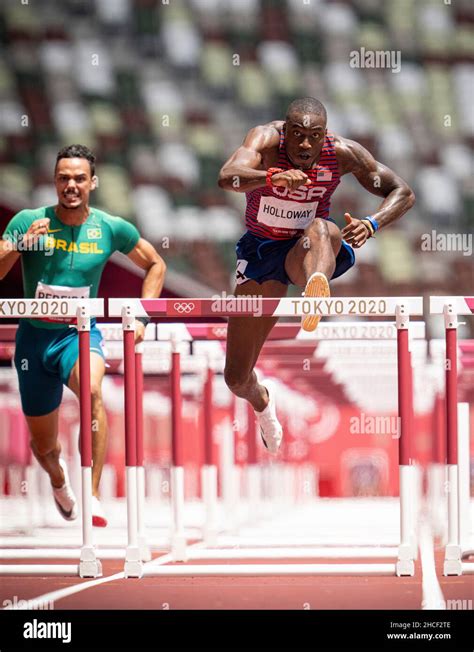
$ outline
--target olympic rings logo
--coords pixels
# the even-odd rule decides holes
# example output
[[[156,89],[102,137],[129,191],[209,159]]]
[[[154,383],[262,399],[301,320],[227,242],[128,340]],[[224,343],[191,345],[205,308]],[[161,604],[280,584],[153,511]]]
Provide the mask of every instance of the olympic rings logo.
[[[212,334],[217,338],[223,338],[226,336],[227,330],[226,328],[215,328],[212,330]]]
[[[177,312],[181,314],[189,314],[194,311],[195,307],[196,307],[194,303],[177,303],[173,304],[173,309]]]

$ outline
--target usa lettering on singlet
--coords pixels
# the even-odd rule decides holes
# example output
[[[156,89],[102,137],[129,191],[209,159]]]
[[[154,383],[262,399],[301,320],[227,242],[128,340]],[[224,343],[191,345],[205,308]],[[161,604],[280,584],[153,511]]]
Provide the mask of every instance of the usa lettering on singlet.
[[[333,135],[328,133],[317,166],[310,170],[305,170],[312,184],[292,190],[276,186],[259,188],[247,193],[246,224],[247,230],[258,237],[277,240],[290,238],[300,234],[317,218],[327,219],[329,215],[330,199],[340,180]],[[284,170],[293,169],[294,165],[290,161],[287,156],[284,144],[284,133],[280,138],[278,162],[275,166]]]

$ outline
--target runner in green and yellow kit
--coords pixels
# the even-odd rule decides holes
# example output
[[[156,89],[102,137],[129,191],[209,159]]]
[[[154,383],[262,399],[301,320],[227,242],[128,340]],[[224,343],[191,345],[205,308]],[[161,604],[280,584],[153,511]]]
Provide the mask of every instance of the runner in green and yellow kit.
[[[0,240],[0,279],[4,277],[21,255],[25,298],[96,298],[103,269],[111,255],[119,250],[146,272],[142,288],[142,298],[155,298],[161,294],[166,268],[164,262],[151,244],[139,236],[138,230],[129,222],[89,206],[89,194],[96,188],[95,157],[86,146],[72,145],[61,150],[57,156],[54,178],[58,201],[56,205],[32,210],[23,210],[13,217]],[[16,341],[15,364],[18,373],[22,407],[30,430],[32,451],[40,464],[50,476],[56,506],[64,519],[73,520],[78,516],[77,502],[70,485],[66,465],[60,455],[61,449],[58,439],[58,417],[64,384],[79,397],[78,340],[77,330],[57,321],[21,320]],[[107,521],[98,498],[100,478],[106,454],[107,438],[107,423],[101,395],[101,385],[105,370],[100,331],[91,320],[91,375],[92,415],[97,425],[93,430],[93,525],[105,526]],[[139,319],[136,324],[135,338],[137,343],[143,340],[147,319]]]

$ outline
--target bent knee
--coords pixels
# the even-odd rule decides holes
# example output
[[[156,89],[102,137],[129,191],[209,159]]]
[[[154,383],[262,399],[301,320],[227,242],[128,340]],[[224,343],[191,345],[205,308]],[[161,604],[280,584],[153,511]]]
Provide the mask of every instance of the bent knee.
[[[338,254],[341,248],[342,244],[342,236],[341,231],[337,228],[330,231],[331,244],[335,255],[337,255]]]
[[[224,371],[224,378],[227,386],[231,391],[235,391],[244,386],[248,383],[250,377],[250,373],[246,370],[232,368],[227,366]]]
[[[312,224],[305,230],[305,236],[315,240],[328,239],[330,238],[330,234],[328,226],[326,221],[320,218],[316,218]]]
[[[59,449],[58,442],[51,444],[51,442],[43,442],[30,439],[30,446],[35,456],[40,457],[46,457],[50,455],[55,454],[59,455]]]
[[[305,235],[310,239],[310,242],[316,245],[322,242],[330,243],[335,255],[337,255],[342,245],[342,234],[338,227],[332,223],[328,223],[326,219],[316,218],[309,228],[305,231]]]
[[[101,401],[102,399],[102,391],[101,384],[99,383],[92,382],[90,391],[91,393],[91,397],[93,401]]]

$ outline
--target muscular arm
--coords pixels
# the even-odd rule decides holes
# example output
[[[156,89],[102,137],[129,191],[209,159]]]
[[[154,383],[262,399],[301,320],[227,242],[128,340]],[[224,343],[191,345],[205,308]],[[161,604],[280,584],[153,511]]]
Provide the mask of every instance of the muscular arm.
[[[142,287],[141,298],[155,298],[160,296],[163,287],[166,269],[166,265],[161,257],[154,248],[147,240],[140,238],[137,244],[134,248],[128,255],[129,259],[146,272]]]
[[[386,226],[404,215],[415,204],[415,195],[407,183],[392,170],[375,159],[370,152],[357,142],[347,139],[339,138],[336,144],[336,152],[341,175],[348,173],[352,173],[363,187],[373,194],[384,198],[378,209],[373,215],[380,227]]]
[[[161,257],[154,248],[147,240],[140,238],[137,244],[132,251],[128,254],[128,258],[139,267],[146,271],[145,277],[142,286],[141,298],[155,298],[160,296],[163,287],[166,269],[166,265]],[[138,344],[143,341],[145,334],[145,324],[137,320],[135,323],[135,343]]]
[[[262,169],[263,157],[264,152],[278,147],[280,135],[275,122],[270,124],[255,127],[249,131],[243,143],[226,162],[220,171],[218,184],[222,189],[240,192],[247,192],[266,185],[266,170]]]

